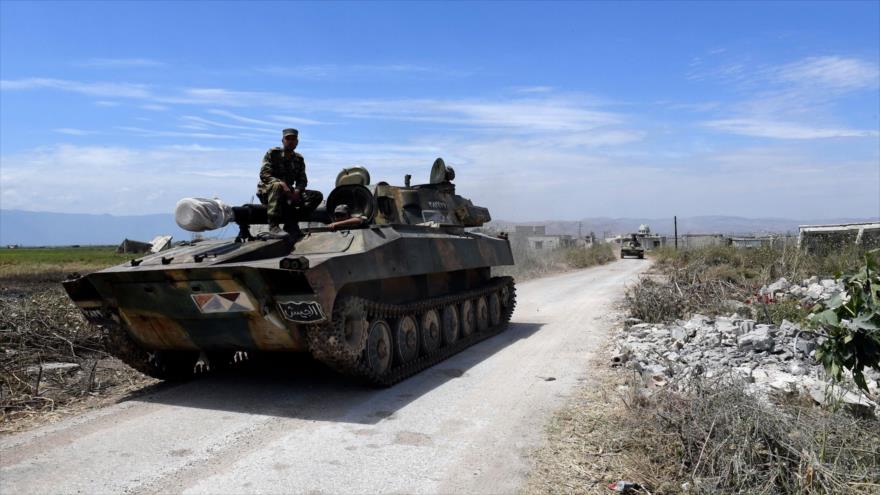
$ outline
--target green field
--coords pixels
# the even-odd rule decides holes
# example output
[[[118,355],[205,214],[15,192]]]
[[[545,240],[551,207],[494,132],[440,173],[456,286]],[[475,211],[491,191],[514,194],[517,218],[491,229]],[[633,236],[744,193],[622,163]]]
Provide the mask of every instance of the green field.
[[[0,278],[19,278],[33,276],[47,276],[75,272],[86,272],[100,269],[122,263],[134,257],[130,254],[116,254],[116,246],[86,246],[82,247],[31,248],[0,249]]]

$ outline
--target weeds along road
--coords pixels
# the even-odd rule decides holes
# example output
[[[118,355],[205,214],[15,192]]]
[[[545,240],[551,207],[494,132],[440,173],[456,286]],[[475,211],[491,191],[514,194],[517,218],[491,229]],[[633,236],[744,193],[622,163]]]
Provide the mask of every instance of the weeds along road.
[[[588,379],[587,360],[603,341],[611,325],[607,315],[614,302],[650,263],[643,260],[620,260],[607,265],[518,284],[518,304],[509,329],[387,390],[364,389],[309,363],[280,372],[236,373],[210,377],[181,385],[161,385],[154,392],[42,428],[0,439],[0,493],[294,493],[511,493],[520,488],[529,467],[528,452],[542,442],[544,424],[580,381]]]

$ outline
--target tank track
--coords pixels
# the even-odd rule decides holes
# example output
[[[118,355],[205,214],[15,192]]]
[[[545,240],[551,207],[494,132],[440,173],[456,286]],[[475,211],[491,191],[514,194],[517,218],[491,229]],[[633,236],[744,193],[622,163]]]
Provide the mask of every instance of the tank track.
[[[101,326],[105,346],[111,354],[139,372],[158,379],[173,381],[187,380],[193,376],[193,364],[198,353],[188,353],[184,351],[176,352],[147,351],[138,345],[121,325],[115,323]]]
[[[452,304],[460,304],[468,300],[489,295],[506,287],[508,291],[507,304],[502,304],[499,323],[480,332],[476,327],[472,334],[466,337],[462,337],[459,330],[459,339],[450,345],[445,343],[431,354],[422,355],[411,361],[403,364],[395,363],[391,369],[381,375],[377,375],[367,364],[363,348],[356,353],[339,345],[345,338],[344,322],[337,320],[334,316],[334,321],[323,325],[315,325],[307,330],[310,351],[315,358],[339,372],[356,378],[370,385],[381,387],[388,387],[440,362],[475,344],[505,331],[516,304],[514,281],[512,277],[495,277],[485,286],[465,292],[402,304],[383,303],[362,298],[349,298],[356,305],[363,305],[366,321],[372,321],[379,318],[387,320],[407,316],[417,317],[421,314],[432,309],[440,312],[446,306]],[[366,342],[366,335],[359,340]]]

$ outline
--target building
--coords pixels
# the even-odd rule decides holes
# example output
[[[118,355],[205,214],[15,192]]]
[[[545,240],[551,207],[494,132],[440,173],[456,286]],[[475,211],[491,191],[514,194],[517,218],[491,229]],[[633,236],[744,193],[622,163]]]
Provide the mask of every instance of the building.
[[[761,237],[753,237],[741,236],[739,237],[728,237],[727,240],[728,245],[738,248],[755,248],[763,246],[773,246],[774,242],[774,238],[769,236]]]
[[[530,250],[538,251],[543,250],[550,250],[562,248],[573,247],[576,245],[575,240],[571,235],[535,235],[527,237],[528,246]]]
[[[727,244],[727,240],[723,234],[686,234],[678,236],[678,249],[692,249],[710,246],[717,246]]]
[[[530,251],[543,251],[580,246],[581,247],[587,247],[592,244],[592,238],[587,240],[577,238],[571,235],[565,234],[546,234],[546,226],[542,225],[516,225],[510,236],[510,242],[526,248]]]
[[[531,236],[542,236],[546,235],[546,226],[542,225],[516,225],[515,228],[514,234],[518,236],[522,236],[526,237]]]
[[[880,247],[880,222],[867,222],[863,223],[817,225],[807,225],[799,226],[798,247],[808,252],[816,254],[825,254],[849,245],[859,245],[871,249]]]
[[[605,242],[614,244],[618,247],[624,242],[631,239],[634,234],[637,239],[645,249],[647,252],[665,246],[667,242],[667,237],[652,233],[649,226],[642,224],[636,233],[625,234],[605,239]]]
[[[146,253],[150,252],[152,245],[149,243],[134,240],[124,239],[117,249],[117,253],[124,254],[137,254]]]

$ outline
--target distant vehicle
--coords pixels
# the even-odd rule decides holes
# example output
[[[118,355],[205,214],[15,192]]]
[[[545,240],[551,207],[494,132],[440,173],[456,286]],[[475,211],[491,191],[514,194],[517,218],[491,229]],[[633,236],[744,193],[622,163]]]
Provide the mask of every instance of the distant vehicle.
[[[399,187],[383,182],[371,185],[368,171],[359,167],[341,172],[324,208],[315,212],[313,220],[327,223],[327,214],[343,204],[364,221],[362,225],[337,231],[324,226],[304,229],[303,239],[252,237],[249,226],[268,223],[264,205],[228,206],[217,200],[185,200],[195,207],[182,213],[202,217],[211,230],[236,221],[240,230],[237,239],[182,242],[173,248],[114,267],[63,282],[66,291],[90,322],[103,328],[113,353],[132,367],[159,379],[185,379],[206,368],[234,361],[247,352],[307,352],[336,370],[375,385],[389,386],[505,329],[516,304],[513,278],[491,276],[491,267],[514,264],[509,239],[465,231],[490,221],[489,211],[454,193],[454,172],[439,159],[434,163],[429,184]]]
[[[636,234],[632,234],[630,239],[622,242],[621,247],[621,260],[628,256],[634,256],[640,259],[644,259],[645,248],[639,241]]]

